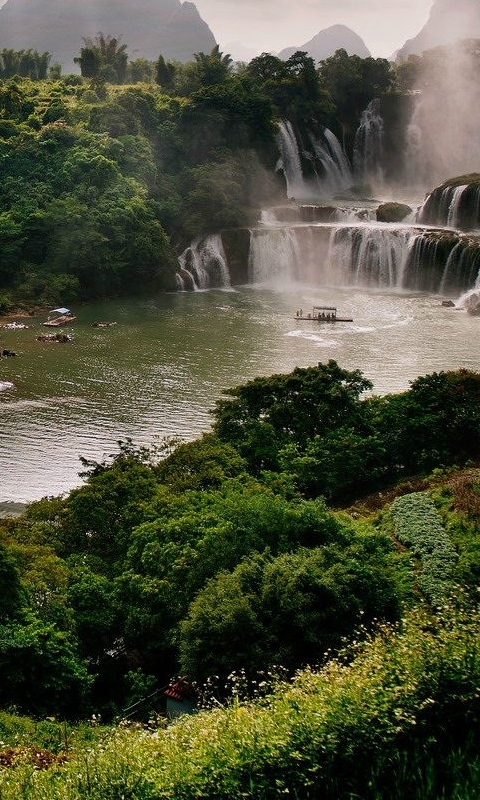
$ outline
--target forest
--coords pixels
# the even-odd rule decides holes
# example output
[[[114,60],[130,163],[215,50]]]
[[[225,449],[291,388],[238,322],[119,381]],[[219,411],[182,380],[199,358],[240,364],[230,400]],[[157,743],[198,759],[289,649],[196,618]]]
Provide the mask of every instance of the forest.
[[[275,169],[278,160],[277,127],[279,118],[287,118],[301,129],[320,130],[327,124],[347,141],[353,137],[361,112],[374,96],[401,86],[401,77],[385,59],[362,59],[339,51],[316,68],[312,59],[300,51],[284,62],[266,53],[247,64],[236,64],[217,47],[209,54],[199,53],[187,64],[166,62],[160,54],[157,63],[129,60],[127,46],[101,33],[93,40],[85,40],[77,58],[82,74],[61,76],[56,65],[49,65],[49,53],[6,50],[0,51],[0,155],[2,166],[0,193],[0,312],[156,290],[174,289],[178,254],[196,236],[254,222],[262,205],[285,196],[285,185]]]
[[[272,715],[286,691],[313,702],[316,682],[333,681],[338,692],[343,670],[371,672],[369,658],[400,659],[395,647],[417,648],[430,635],[435,649],[444,635],[462,643],[462,627],[475,625],[480,571],[479,530],[480,375],[465,370],[435,373],[416,379],[405,393],[376,398],[362,372],[345,370],[333,362],[255,380],[227,392],[214,409],[212,430],[191,443],[164,440],[156,449],[136,448],[132,441],[119,442],[118,452],[102,463],[83,460],[84,484],[62,497],[50,497],[30,504],[20,517],[0,520],[1,619],[0,637],[0,733],[4,749],[6,797],[16,797],[10,762],[29,754],[32,740],[52,759],[67,758],[62,726],[77,726],[80,752],[106,730],[105,726],[125,719],[162,728],[147,719],[164,714],[164,690],[179,674],[194,688],[202,708],[244,709]],[[431,677],[429,667],[408,655],[408,668],[423,671],[414,693],[406,701],[405,666],[398,666],[401,690],[395,700],[381,699],[381,682],[368,690],[384,708],[375,712],[382,744],[409,759],[429,741],[433,759],[440,750],[471,758],[478,707],[479,636],[468,633],[469,652],[447,651],[464,677]],[[391,702],[398,704],[398,725],[385,731]],[[271,797],[271,780],[262,773],[266,791],[241,796]],[[435,739],[447,718],[453,721],[447,739]],[[382,783],[393,766],[374,761]],[[296,797],[317,797],[306,780]],[[365,724],[363,700],[351,725]],[[280,760],[288,773],[292,747]],[[239,797],[225,789],[208,797]],[[178,787],[166,797],[199,796],[180,793]],[[39,720],[32,733],[28,718]]]

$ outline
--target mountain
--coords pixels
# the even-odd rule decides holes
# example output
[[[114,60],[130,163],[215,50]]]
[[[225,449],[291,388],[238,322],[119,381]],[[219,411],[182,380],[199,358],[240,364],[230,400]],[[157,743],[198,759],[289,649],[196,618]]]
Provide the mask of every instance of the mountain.
[[[331,56],[339,49],[344,49],[350,55],[357,55],[363,58],[369,57],[371,55],[362,38],[349,28],[343,25],[337,24],[321,31],[313,38],[301,46],[285,48],[278,55],[282,60],[286,60],[298,50],[307,52],[310,57],[317,61],[323,60]]]
[[[423,51],[442,45],[450,44],[460,39],[480,38],[480,5],[479,0],[435,0],[427,22],[417,36],[407,41],[405,45],[397,52],[396,57],[398,61],[406,60],[410,54],[421,55]]]
[[[213,34],[193,3],[179,0],[142,0],[141,10],[134,0],[8,0],[0,9],[0,48],[26,49],[30,48],[43,52],[51,52],[53,62],[58,61],[66,72],[77,71],[72,59],[79,54],[84,37],[93,37],[101,30],[105,35],[119,38],[126,45],[130,59],[142,57],[155,61],[161,53],[167,60],[188,61],[195,52],[210,52],[216,43]]]

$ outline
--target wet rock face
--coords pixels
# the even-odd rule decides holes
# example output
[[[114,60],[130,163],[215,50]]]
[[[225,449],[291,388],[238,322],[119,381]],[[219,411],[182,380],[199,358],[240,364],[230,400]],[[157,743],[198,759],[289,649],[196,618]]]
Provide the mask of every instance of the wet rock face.
[[[467,297],[464,304],[468,314],[475,316],[480,316],[480,289],[478,292],[474,292]]]
[[[472,173],[450,179],[432,191],[427,197],[418,214],[418,221],[425,224],[438,225],[444,225],[466,231],[479,229],[480,223],[480,173]]]

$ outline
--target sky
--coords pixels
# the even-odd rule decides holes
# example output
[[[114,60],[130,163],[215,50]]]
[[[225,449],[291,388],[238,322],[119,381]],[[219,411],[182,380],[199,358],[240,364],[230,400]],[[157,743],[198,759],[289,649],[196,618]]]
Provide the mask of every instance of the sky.
[[[304,44],[320,31],[335,24],[344,24],[359,34],[374,57],[389,57],[409,39],[416,35],[427,21],[434,0],[194,0],[202,17],[208,24],[221,48],[231,43],[238,42],[255,51],[254,55],[263,52],[277,53],[284,48]]]

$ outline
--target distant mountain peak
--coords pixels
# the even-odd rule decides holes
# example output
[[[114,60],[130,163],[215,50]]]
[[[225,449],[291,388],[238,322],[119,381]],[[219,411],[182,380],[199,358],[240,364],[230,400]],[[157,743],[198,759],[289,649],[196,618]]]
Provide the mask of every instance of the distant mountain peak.
[[[307,42],[299,46],[286,48],[278,54],[281,59],[286,60],[298,50],[305,51],[316,61],[321,61],[331,56],[339,49],[344,49],[350,55],[357,55],[363,58],[369,57],[371,55],[362,38],[347,26],[340,24],[339,23],[322,30]]]
[[[401,61],[407,59],[410,54],[421,55],[424,51],[440,45],[450,44],[461,39],[480,38],[480,5],[479,0],[435,0],[430,13],[428,21],[416,36],[408,40],[402,48],[396,53],[396,58]]]

